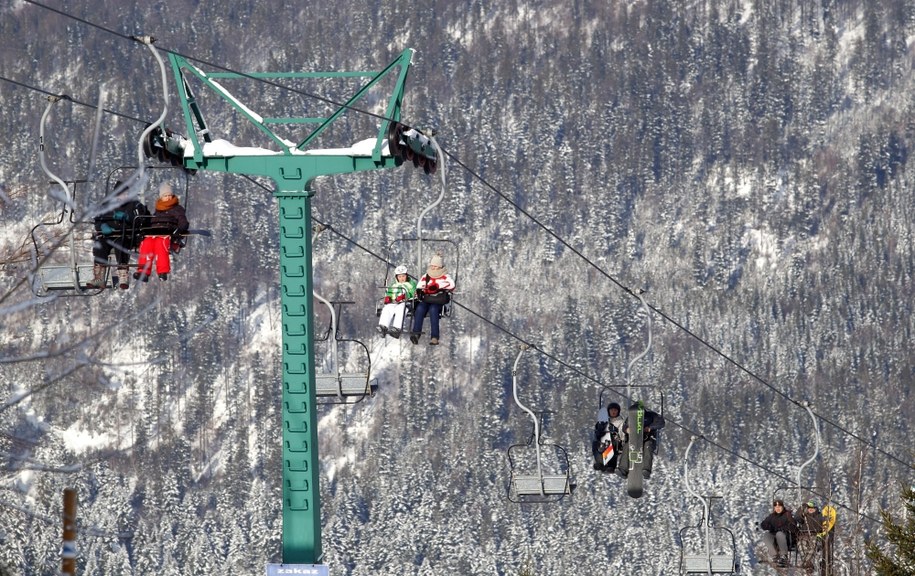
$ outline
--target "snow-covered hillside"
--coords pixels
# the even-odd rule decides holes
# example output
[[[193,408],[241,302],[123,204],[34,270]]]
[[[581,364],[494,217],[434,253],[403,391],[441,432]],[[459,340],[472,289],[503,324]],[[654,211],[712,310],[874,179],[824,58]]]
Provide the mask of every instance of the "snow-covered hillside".
[[[150,166],[147,201],[164,181],[176,188],[194,228],[211,230],[212,237],[192,237],[169,279],[96,296],[36,298],[28,287],[33,226],[56,220],[61,208],[38,161],[38,128],[50,93],[72,96],[53,108],[44,145],[51,168],[67,181],[85,179],[100,82],[109,92],[93,181],[76,185],[79,209],[100,200],[106,185],[137,163],[138,133],[162,111],[160,79],[151,54],[128,36],[152,33],[160,50],[184,54],[205,69],[244,72],[379,69],[407,48],[417,49],[403,102],[404,123],[434,129],[448,156],[445,197],[421,223],[426,237],[443,241],[445,264],[459,278],[454,316],[443,320],[441,347],[380,338],[373,326],[389,260],[416,268],[409,248],[421,213],[441,192],[439,180],[411,167],[323,178],[314,183],[313,217],[328,228],[313,240],[315,291],[342,302],[339,336],[366,343],[378,393],[353,406],[321,406],[319,423],[324,561],[333,575],[679,574],[681,528],[698,525],[703,506],[686,492],[684,451],[696,435],[687,473],[695,491],[714,496],[712,520],[733,530],[742,573],[763,574],[757,526],[778,492],[794,506],[797,469],[815,452],[813,425],[802,403],[810,402],[822,439],[801,480],[839,509],[836,566],[841,574],[871,574],[863,549],[866,538],[881,542],[880,509],[896,510],[900,486],[913,484],[913,281],[912,113],[914,4],[887,0],[671,2],[667,0],[401,3],[385,1],[312,5],[292,2],[68,2],[56,7],[16,0],[0,8],[0,125],[4,135],[0,169],[0,574],[47,574],[59,567],[61,490],[74,486],[80,493],[79,574],[264,574],[264,564],[281,560],[279,238],[272,182],[202,171],[192,176]],[[593,471],[589,444],[600,397],[626,403],[626,365],[646,347],[646,315],[630,292],[643,289],[651,311],[653,346],[633,367],[632,384],[655,386],[647,395],[667,420],[654,473],[639,501],[627,498],[622,480]],[[530,345],[517,374],[524,403],[545,412],[544,435],[568,451],[575,491],[558,504],[521,506],[508,501],[509,446],[529,441],[530,417],[513,401],[511,368],[522,342]],[[231,92],[264,117],[320,116],[345,88],[293,84],[287,92],[255,81],[232,83]],[[229,111],[216,113],[212,133],[236,146],[263,146]],[[339,145],[359,141],[378,119],[350,111]],[[343,362],[359,371],[368,366],[358,347],[343,346]],[[165,124],[179,132],[185,124],[173,98]],[[318,305],[315,331],[322,334],[330,318]],[[327,343],[317,343],[318,367],[328,362]]]

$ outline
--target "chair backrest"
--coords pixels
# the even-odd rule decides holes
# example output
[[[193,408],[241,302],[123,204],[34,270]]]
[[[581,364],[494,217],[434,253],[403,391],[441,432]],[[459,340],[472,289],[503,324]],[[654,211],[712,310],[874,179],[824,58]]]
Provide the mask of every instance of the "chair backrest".
[[[512,475],[511,482],[512,493],[516,496],[545,496],[566,495],[571,493],[571,483],[568,475],[517,475]]]
[[[338,374],[315,374],[315,392],[318,397],[332,397],[336,396],[345,397],[352,396],[363,397],[374,393],[374,389],[369,380],[367,374],[357,373],[342,373]]]
[[[76,268],[76,279],[74,280],[73,267],[62,265],[44,265],[39,268],[38,272],[42,287],[45,291],[68,290],[77,290],[85,287],[86,283],[93,278],[93,263],[79,263]],[[106,283],[107,281],[107,266],[106,268]]]
[[[712,574],[730,574],[735,572],[735,558],[730,555],[712,555],[708,557],[701,555],[690,555],[683,557],[682,569],[685,574],[708,574],[710,569]]]

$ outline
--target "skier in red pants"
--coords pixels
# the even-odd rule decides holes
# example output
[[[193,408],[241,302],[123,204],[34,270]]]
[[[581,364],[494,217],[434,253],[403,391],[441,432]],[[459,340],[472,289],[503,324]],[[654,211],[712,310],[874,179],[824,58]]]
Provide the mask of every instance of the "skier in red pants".
[[[156,271],[160,280],[167,280],[170,269],[170,253],[173,237],[178,237],[189,229],[189,225],[184,207],[180,205],[178,197],[173,194],[171,186],[166,182],[160,186],[158,198],[155,205],[155,212],[151,219],[149,227],[144,230],[145,236],[139,247],[138,269],[133,278],[147,282],[152,271],[152,267],[154,260],[156,265]]]

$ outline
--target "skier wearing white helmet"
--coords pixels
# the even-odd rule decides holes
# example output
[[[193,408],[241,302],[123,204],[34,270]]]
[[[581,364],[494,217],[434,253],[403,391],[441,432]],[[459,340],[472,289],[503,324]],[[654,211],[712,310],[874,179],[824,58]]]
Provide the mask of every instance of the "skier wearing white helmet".
[[[399,265],[394,270],[395,280],[386,290],[384,298],[384,304],[381,309],[379,316],[378,330],[383,337],[389,335],[395,338],[399,338],[403,328],[407,301],[415,299],[416,281],[409,276],[407,266]]]

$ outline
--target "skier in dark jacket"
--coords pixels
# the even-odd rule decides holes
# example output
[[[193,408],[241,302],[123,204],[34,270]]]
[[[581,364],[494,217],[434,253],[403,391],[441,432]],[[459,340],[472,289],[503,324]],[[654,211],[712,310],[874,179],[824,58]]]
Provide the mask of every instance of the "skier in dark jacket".
[[[173,194],[171,186],[167,183],[163,183],[160,187],[154,213],[148,227],[144,230],[145,236],[140,246],[140,252],[138,262],[138,270],[134,275],[134,279],[142,279],[145,283],[149,278],[154,260],[156,264],[156,270],[160,280],[167,280],[170,269],[170,253],[173,249],[173,244],[180,247],[181,235],[189,230],[189,225],[184,207],[179,203],[178,197]]]
[[[797,545],[798,555],[803,565],[812,571],[819,548],[819,538],[824,536],[824,518],[815,501],[809,500],[793,515],[799,531]]]
[[[612,473],[616,470],[618,458],[622,448],[622,430],[625,420],[620,413],[621,407],[617,402],[611,402],[604,408],[600,408],[595,426],[594,440],[592,442],[592,453],[594,457],[594,470]]]
[[[805,535],[816,535],[823,532],[823,517],[815,501],[811,500],[805,503],[805,507],[796,511],[794,515],[800,534]]]
[[[798,533],[797,525],[790,510],[786,508],[783,501],[776,499],[773,503],[773,511],[759,525],[761,529],[767,531],[763,536],[763,541],[767,546],[770,557],[775,559],[775,564],[779,566],[787,566],[789,550],[792,547]]]
[[[658,413],[645,409],[643,419],[643,449],[642,472],[643,478],[648,479],[651,475],[654,455],[657,449],[657,431],[663,428],[665,424],[663,416]],[[628,476],[629,468],[629,424],[628,419],[623,427],[624,441],[621,451],[617,472],[624,478]],[[630,410],[639,409],[639,403],[631,405]]]
[[[113,280],[122,290],[129,287],[129,272],[130,252],[138,247],[141,239],[139,231],[149,213],[146,207],[139,200],[133,199],[124,202],[115,208],[94,218],[93,269],[93,279],[87,284],[88,288],[100,289],[105,287],[105,279],[111,253],[115,255],[118,273]],[[116,181],[115,190],[123,186],[122,181]]]

